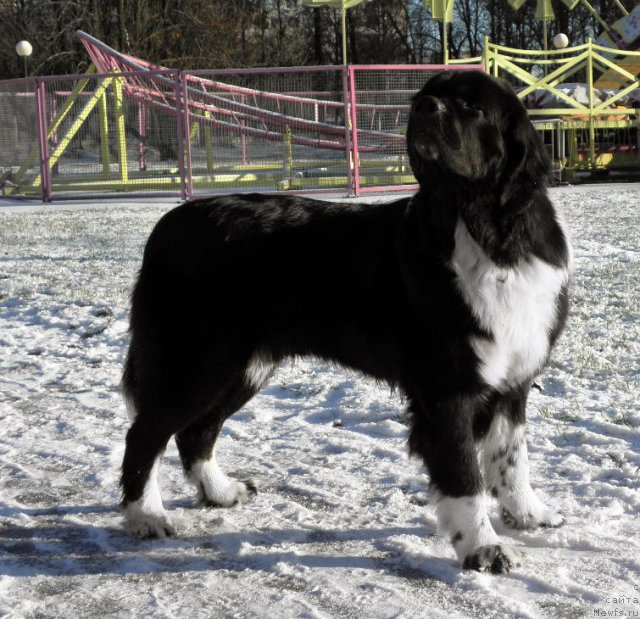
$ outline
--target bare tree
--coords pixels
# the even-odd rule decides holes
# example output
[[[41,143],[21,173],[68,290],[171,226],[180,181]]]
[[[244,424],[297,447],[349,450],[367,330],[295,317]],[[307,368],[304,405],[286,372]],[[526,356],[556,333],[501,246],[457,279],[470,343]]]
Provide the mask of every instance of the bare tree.
[[[86,70],[89,60],[74,34],[77,29],[82,29],[119,50],[148,59],[154,63],[177,68],[208,68],[342,63],[340,12],[329,8],[314,9],[301,6],[298,0],[135,0],[0,0],[0,79],[21,76],[24,70],[15,52],[15,45],[19,39],[29,39],[35,46],[28,66],[31,74],[62,74]],[[422,0],[375,0],[348,11],[348,59],[360,63],[436,63],[441,57],[441,25],[432,19]],[[535,19],[535,1],[526,2],[519,11],[514,11],[506,0],[456,0],[454,22],[449,27],[449,50],[452,57],[476,56],[481,53],[485,38],[512,47],[538,49],[542,47],[542,24]],[[553,0],[556,20],[549,24],[549,33],[564,31],[576,45],[600,33],[601,25],[581,5],[570,12],[560,0]],[[613,23],[622,15],[614,0],[591,0],[606,22]],[[630,11],[638,0],[620,0]]]

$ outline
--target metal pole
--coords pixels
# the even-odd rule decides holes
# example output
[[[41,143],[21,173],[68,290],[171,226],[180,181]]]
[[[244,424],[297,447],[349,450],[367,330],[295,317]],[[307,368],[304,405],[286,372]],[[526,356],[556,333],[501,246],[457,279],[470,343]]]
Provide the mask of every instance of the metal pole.
[[[443,35],[442,39],[443,49],[443,64],[447,65],[449,61],[448,46],[448,26],[447,22],[443,20],[442,24],[443,26]]]
[[[118,151],[118,157],[120,176],[120,181],[124,190],[129,180],[128,173],[128,160],[126,138],[126,128],[123,91],[122,82],[124,78],[117,77],[113,79],[114,95],[114,110]]]
[[[590,4],[588,0],[580,0],[581,4],[587,8],[587,9],[600,24],[606,32],[611,33],[612,29],[607,23],[600,15],[598,11]]]
[[[102,175],[104,180],[108,180],[110,176],[110,163],[109,140],[109,131],[108,108],[106,96],[106,91],[104,91],[99,99],[99,114],[100,136],[100,145],[102,168]]]
[[[357,113],[357,107],[355,81],[354,68],[348,66],[349,82],[349,91],[351,119],[351,125],[352,137],[351,142],[353,153],[354,193],[357,198],[360,194],[360,162],[358,144]]]
[[[543,22],[543,39],[544,51],[547,52],[548,48],[548,24],[545,19]],[[547,76],[547,65],[543,63],[543,75]],[[544,58],[547,59],[546,53]]]
[[[588,45],[587,68],[587,77],[589,93],[589,137],[590,165],[592,174],[596,167],[596,155],[595,136],[594,115],[593,111],[594,107],[594,83],[593,74],[594,70],[593,55],[593,46],[592,39],[588,38]]]
[[[192,162],[189,107],[188,92],[188,78],[186,72],[180,71],[180,78],[182,89],[182,108],[184,127],[184,136],[183,143],[184,151],[183,156],[187,198],[191,199],[193,195],[193,185]]]
[[[342,53],[343,63],[346,67],[347,63],[347,51],[346,28],[346,9],[343,3],[341,10],[342,32]]]
[[[38,136],[39,154],[40,174],[42,193],[42,201],[46,203],[51,201],[52,192],[51,190],[50,165],[48,146],[48,132],[46,114],[46,94],[44,81],[36,81],[36,104],[38,123],[37,121]]]
[[[183,200],[187,198],[187,189],[185,175],[184,148],[184,126],[183,111],[181,74],[178,72],[175,77],[176,122],[176,126],[178,153],[177,157],[178,168],[180,179],[181,196]]]
[[[147,167],[146,162],[146,110],[142,103],[138,103],[138,129],[139,139],[138,143],[139,165],[139,171],[146,171]]]
[[[622,3],[621,4],[620,0],[614,0],[618,7],[620,9],[624,16],[628,16],[630,14],[629,13]]]
[[[342,77],[344,112],[345,140],[345,149],[347,168],[347,182],[349,191],[354,190],[353,179],[353,163],[351,139],[351,133],[352,129],[351,125],[350,106],[351,105],[349,76],[347,68],[342,68]]]

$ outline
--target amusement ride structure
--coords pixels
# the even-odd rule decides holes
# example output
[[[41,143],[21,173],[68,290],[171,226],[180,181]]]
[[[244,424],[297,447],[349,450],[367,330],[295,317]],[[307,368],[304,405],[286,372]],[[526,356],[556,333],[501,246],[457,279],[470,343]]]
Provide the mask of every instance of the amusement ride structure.
[[[410,98],[434,72],[452,69],[485,70],[510,81],[525,104],[552,155],[558,176],[569,180],[579,173],[601,173],[615,170],[640,171],[639,141],[640,109],[640,4],[628,14],[621,5],[622,17],[611,26],[604,23],[600,39],[561,49],[517,50],[486,41],[481,57],[447,61],[445,65],[349,66],[197,71],[172,70],[115,50],[84,32],[76,33],[93,62],[85,75],[30,78],[0,82],[0,126],[7,125],[10,144],[4,144],[0,162],[0,181],[4,195],[40,195],[46,200],[59,196],[122,192],[180,194],[185,198],[199,192],[260,189],[273,191],[339,189],[358,194],[364,191],[410,187],[414,182],[405,152],[404,137]],[[453,0],[428,0],[434,18],[446,23],[452,19]],[[553,16],[550,0],[538,0],[538,17],[546,22]],[[593,11],[587,0],[561,0],[572,8],[582,4]],[[517,9],[526,0],[508,0]]]

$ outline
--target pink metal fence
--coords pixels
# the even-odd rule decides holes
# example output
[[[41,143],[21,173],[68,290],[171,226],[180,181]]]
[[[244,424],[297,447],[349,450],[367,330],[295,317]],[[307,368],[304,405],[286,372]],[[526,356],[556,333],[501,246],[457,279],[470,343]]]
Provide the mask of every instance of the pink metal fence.
[[[0,82],[0,179],[4,196],[40,196],[45,202],[57,197],[120,195],[181,195],[184,199],[196,195],[233,191],[304,191],[343,190],[351,194],[411,187],[415,183],[408,165],[404,137],[411,97],[431,75],[451,67],[432,65],[309,67],[182,72],[165,69],[113,50],[85,34],[82,40],[99,72],[92,74],[37,78]],[[460,70],[478,70],[474,65],[455,67]]]

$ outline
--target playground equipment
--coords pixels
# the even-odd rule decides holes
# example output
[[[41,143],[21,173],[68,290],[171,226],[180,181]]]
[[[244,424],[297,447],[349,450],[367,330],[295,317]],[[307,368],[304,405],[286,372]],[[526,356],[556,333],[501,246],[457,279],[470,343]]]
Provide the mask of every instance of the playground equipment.
[[[640,3],[631,12],[615,22],[612,27],[607,27],[596,41],[598,45],[611,49],[609,58],[616,57],[616,64],[635,76],[640,75],[640,58],[636,56],[619,57],[613,50],[640,50]],[[607,71],[596,82],[596,87],[605,88],[618,88],[621,82],[619,76],[615,71]]]
[[[116,51],[83,32],[77,33],[93,62],[92,69],[84,76],[36,78],[0,83],[0,123],[12,124],[16,139],[0,150],[0,166],[7,157],[19,158],[20,166],[13,165],[3,181],[5,195],[69,196],[77,192],[99,194],[117,191],[190,195],[210,190],[316,190],[341,188],[357,193],[380,188],[406,187],[415,184],[405,152],[404,135],[410,98],[435,71],[449,70],[441,66],[417,66],[315,67],[186,72],[167,69]]]
[[[543,132],[558,171],[565,178],[572,178],[577,171],[640,170],[639,142],[640,112],[640,79],[624,67],[640,60],[640,51],[618,51],[615,63],[610,57],[610,49],[589,41],[583,45],[552,51],[517,50],[493,44],[486,40],[482,60],[484,67],[494,75],[504,77],[513,83],[537,129]],[[598,88],[604,80],[612,81],[615,75],[617,90]]]
[[[640,34],[640,6],[636,6],[630,15],[620,0],[614,1],[622,17],[611,26],[604,20],[588,0],[560,0],[571,10],[580,7],[586,9],[598,22],[603,29],[603,33],[596,43],[603,46],[622,49],[635,49],[635,47],[629,47]],[[447,38],[448,32],[446,25],[453,22],[455,0],[423,0],[424,5],[430,10],[433,19],[443,23],[442,36],[443,62],[449,63]],[[535,18],[543,23],[543,49],[548,50],[548,23],[556,18],[551,0],[536,0],[536,6]],[[528,0],[506,0],[511,7],[518,11]],[[322,0],[307,0],[313,2]]]
[[[544,50],[548,50],[548,22],[554,20],[555,16],[551,0],[536,0],[536,19],[543,22],[543,28]],[[562,0],[563,4],[572,10],[579,6],[584,8],[598,21],[605,32],[611,32],[610,26],[601,17],[597,10],[592,6],[588,0]],[[528,0],[507,0],[514,9],[518,10]],[[628,16],[628,12],[619,0],[613,0],[623,16]]]
[[[536,18],[544,23],[544,50],[521,50],[494,44],[485,39],[482,57],[463,60],[481,62],[486,70],[511,82],[527,108],[536,128],[542,132],[554,159],[556,169],[562,178],[572,179],[577,171],[606,172],[614,170],[640,170],[639,112],[640,98],[640,4],[629,13],[619,0],[614,1],[622,16],[612,26],[604,21],[588,0],[561,0],[569,9],[584,8],[596,19],[604,31],[594,43],[590,40],[581,45],[557,50],[548,50],[548,22],[555,18],[551,0],[536,0]],[[424,0],[430,6],[434,18],[446,22],[452,21],[454,0]],[[514,9],[520,9],[527,0],[507,0]]]
[[[450,65],[313,67],[184,72],[168,69],[117,51],[83,32],[77,33],[93,62],[86,75],[46,77],[0,82],[0,185],[4,195],[54,197],[101,195],[117,192],[190,196],[210,191],[314,191],[339,189],[354,193],[415,186],[406,155],[404,135],[411,97],[434,72],[457,68],[489,71],[512,81],[553,156],[558,174],[569,179],[578,172],[629,169],[640,171],[638,141],[640,81],[626,66],[640,59],[640,52],[617,50],[591,43],[556,51],[513,50],[485,41],[483,56]],[[617,90],[597,89],[604,78],[616,81]],[[583,87],[567,80],[586,82]]]

